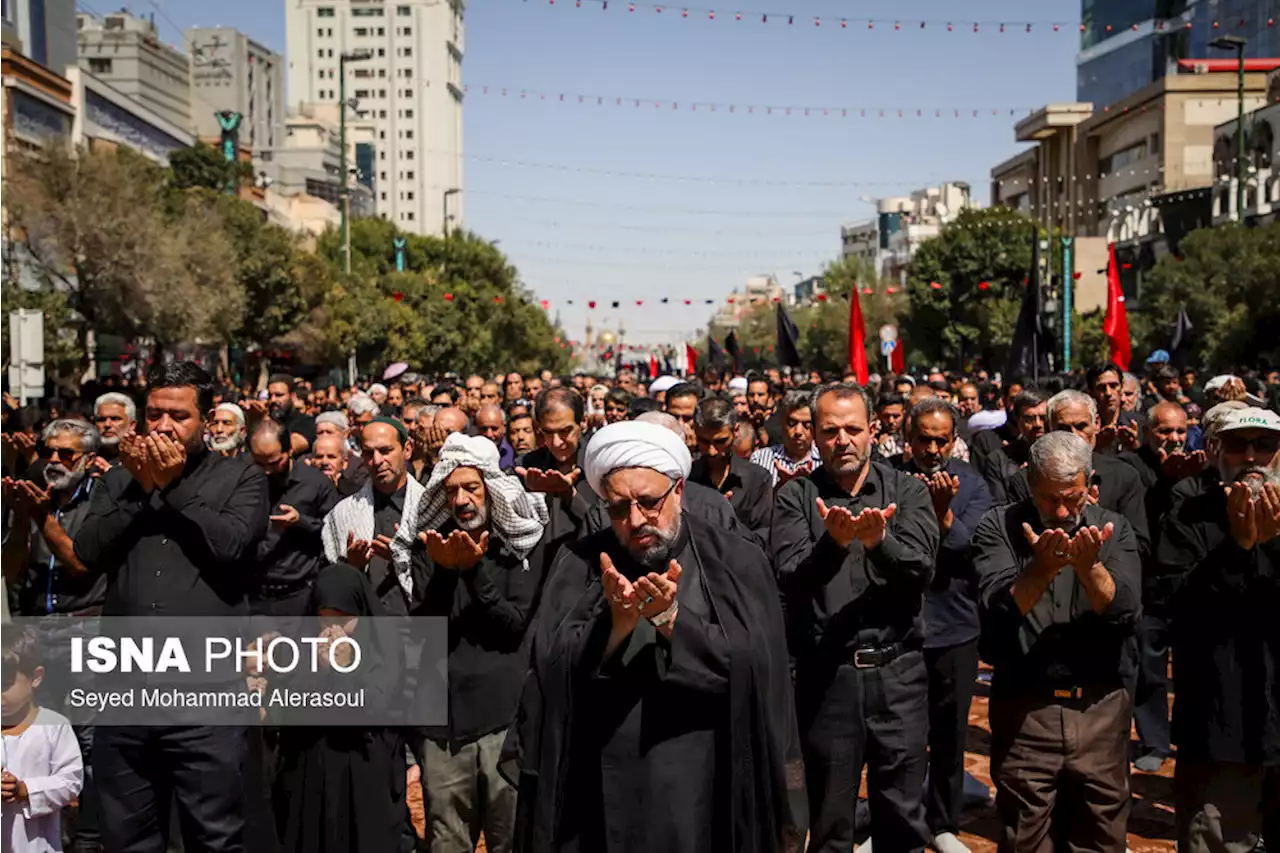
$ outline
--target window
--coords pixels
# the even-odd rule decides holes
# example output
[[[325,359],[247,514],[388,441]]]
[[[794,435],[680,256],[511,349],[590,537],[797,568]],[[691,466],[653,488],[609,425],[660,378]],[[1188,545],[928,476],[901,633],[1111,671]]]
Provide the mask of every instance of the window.
[[[317,17],[327,18],[331,18],[335,16],[334,8],[330,7],[319,7],[316,11]]]
[[[413,139],[413,135],[414,133],[412,129],[405,131],[405,139]]]
[[[361,8],[354,8],[351,14],[355,17],[383,17],[383,9],[378,7],[363,7]]]
[[[378,92],[378,97],[381,98],[385,98],[387,97],[385,89],[379,89]]]
[[[405,110],[405,119],[414,119],[414,110],[410,108]]]
[[[405,173],[405,178],[408,180],[415,180],[415,172],[411,170]]]
[[[333,36],[333,32],[332,28],[326,28],[326,29],[325,33],[326,37],[331,37]]]
[[[381,171],[379,174],[379,181],[387,181],[387,172]],[[385,201],[385,194],[384,199]]]
[[[381,37],[385,37],[385,28],[380,26],[377,30],[377,36]]]
[[[379,112],[379,119],[387,119],[387,110],[381,109]]]
[[[377,56],[380,58],[385,58],[386,52],[385,48],[377,48]],[[380,76],[385,76],[384,74]]]
[[[378,68],[378,78],[382,79],[386,79],[386,68]]]
[[[384,202],[387,200],[387,193],[385,192],[381,192],[380,195],[380,200]]]
[[[322,39],[325,35],[325,28],[317,28],[317,37]]]
[[[405,159],[410,160],[414,160],[414,151],[411,149],[405,152]]]
[[[359,78],[370,78],[372,75],[372,70],[365,68],[357,68],[354,72],[354,77]]]
[[[379,139],[381,140],[385,140],[386,136],[386,134],[385,130],[380,130],[379,133]]]
[[[404,17],[411,16],[412,12],[411,8],[407,6],[397,6],[397,15]]]
[[[370,30],[366,27],[358,27],[354,29],[354,35],[357,37],[368,37]]]
[[[409,222],[414,220],[414,212],[410,210],[407,214],[407,218]]]
[[[329,69],[328,72],[328,77],[329,79],[333,79],[335,74],[334,69]]]
[[[331,48],[327,50],[327,58],[333,58],[334,56],[334,52],[332,48]]]
[[[322,48],[317,51],[317,57],[323,59],[325,56],[325,50]]]
[[[89,69],[91,73],[98,74],[112,74],[112,60],[109,58],[89,58]]]
[[[414,199],[414,192],[409,190],[406,194],[408,202],[409,201],[413,201]]]
[[[385,150],[379,152],[379,159],[381,160],[385,160],[386,158],[386,154]]]
[[[358,99],[366,99],[370,97],[370,90],[366,89],[358,89],[354,92],[354,96]]]
[[[412,36],[412,27],[407,26],[403,28],[403,36]]]
[[[325,79],[325,70],[321,68],[318,72],[318,78],[321,79]]]
[[[405,47],[398,49],[398,55],[407,58],[412,56],[412,47]]]

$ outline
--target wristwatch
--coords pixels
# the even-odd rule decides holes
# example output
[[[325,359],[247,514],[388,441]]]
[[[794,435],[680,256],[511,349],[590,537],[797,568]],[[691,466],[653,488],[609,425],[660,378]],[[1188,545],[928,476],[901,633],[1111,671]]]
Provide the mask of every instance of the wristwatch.
[[[663,611],[655,616],[648,618],[648,622],[656,628],[665,626],[674,620],[678,612],[678,601],[673,601],[671,605]]]

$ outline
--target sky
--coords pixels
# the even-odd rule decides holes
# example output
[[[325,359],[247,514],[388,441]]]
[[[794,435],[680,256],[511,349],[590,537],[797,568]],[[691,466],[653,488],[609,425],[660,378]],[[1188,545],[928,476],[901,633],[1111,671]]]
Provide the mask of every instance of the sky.
[[[753,275],[772,273],[786,287],[840,256],[840,224],[871,218],[873,200],[954,179],[970,183],[979,202],[988,201],[990,168],[1019,151],[1012,126],[1028,109],[1074,99],[1079,0],[749,0],[681,17],[682,6],[628,10],[626,1],[570,0],[471,0],[466,9],[464,157],[467,228],[499,244],[537,298],[547,300],[571,339],[581,339],[591,299],[594,328],[616,327],[620,312],[606,309],[613,299],[623,304],[629,343],[681,342],[706,325],[714,306]],[[165,40],[182,45],[181,27],[229,24],[285,54],[284,0],[137,0],[134,13],[155,11]],[[999,32],[999,21],[1036,22],[1028,35],[1023,22]],[[700,10],[718,6],[715,0],[696,0]]]

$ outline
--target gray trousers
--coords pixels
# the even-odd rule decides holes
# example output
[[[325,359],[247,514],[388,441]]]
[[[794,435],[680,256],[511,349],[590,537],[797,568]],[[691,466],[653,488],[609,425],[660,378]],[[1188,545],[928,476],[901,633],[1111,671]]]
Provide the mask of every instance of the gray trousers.
[[[426,844],[431,853],[473,853],[482,831],[489,853],[508,853],[512,851],[517,792],[497,771],[498,758],[506,735],[506,729],[483,736],[478,740],[452,749],[445,743],[428,739],[424,742],[422,779],[426,809]]]
[[[1179,758],[1175,770],[1174,790],[1177,809],[1178,849],[1184,853],[1247,853],[1255,849],[1260,838],[1265,835],[1268,846],[1280,843],[1280,768],[1225,762]]]

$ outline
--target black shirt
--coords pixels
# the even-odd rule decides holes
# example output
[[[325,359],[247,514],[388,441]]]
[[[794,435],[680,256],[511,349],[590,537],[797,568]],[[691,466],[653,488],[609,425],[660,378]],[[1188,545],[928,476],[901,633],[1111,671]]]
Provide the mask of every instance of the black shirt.
[[[859,495],[847,495],[823,465],[808,477],[790,481],[778,490],[771,536],[775,568],[784,600],[791,651],[798,661],[809,655],[843,659],[854,649],[901,642],[919,645],[923,637],[922,598],[931,576],[940,534],[926,487],[913,477],[873,460]],[[826,531],[815,502],[820,496],[828,507],[843,506],[856,515],[864,508],[897,505],[881,545],[869,551],[856,540],[847,548],[840,547]]]
[[[246,596],[252,585],[257,543],[265,534],[269,516],[266,477],[258,466],[239,458],[227,458],[204,450],[188,458],[186,469],[168,488],[147,493],[126,469],[120,466],[102,475],[90,498],[90,509],[74,541],[77,556],[90,570],[107,573],[108,583],[104,613],[111,616],[156,615],[242,615],[248,613]]]
[[[316,439],[315,424],[314,418],[291,408],[288,414],[284,415],[283,423],[291,433],[296,434],[306,439],[309,448],[313,447]]]
[[[388,614],[395,615],[408,615],[409,604],[392,563],[384,558],[375,555],[371,558],[367,568],[368,575],[378,597]],[[403,515],[407,486],[403,486],[389,496],[373,488],[374,514],[374,537],[381,535],[394,539],[397,527]]]
[[[282,515],[281,505],[291,506],[298,511],[299,519],[288,527],[273,522],[269,524],[266,535],[257,547],[258,572],[257,579],[259,584],[279,587],[300,586],[312,580],[325,561],[320,533],[324,516],[335,506],[339,498],[337,491],[329,479],[319,471],[299,461],[293,461],[282,484],[278,485],[268,477],[269,515]]]
[[[53,553],[36,523],[32,520],[30,531],[30,547],[27,577],[19,596],[22,615],[73,614],[101,607],[105,601],[107,577],[103,574],[90,571],[77,572],[61,564]],[[97,484],[97,477],[87,477],[63,502],[49,508],[60,527],[73,542],[89,511],[91,494]],[[61,496],[55,492],[55,499]]]
[[[1213,761],[1280,764],[1280,538],[1243,550],[1230,532],[1226,497],[1217,472],[1212,470],[1182,481],[1173,489],[1171,507],[1163,524],[1158,549],[1159,568],[1172,579],[1172,653],[1176,690],[1172,729],[1179,755]]]
[[[1140,558],[1131,526],[1123,517],[1090,503],[1082,510],[1081,524],[1103,527],[1109,522],[1114,525],[1113,535],[1101,548],[1099,560],[1115,581],[1115,596],[1104,612],[1095,614],[1084,588],[1069,565],[1060,571],[1031,610],[1024,617],[1010,592],[1014,581],[1033,562],[1033,552],[1021,525],[1028,522],[1036,532],[1045,529],[1034,506],[1029,500],[990,510],[979,524],[973,538],[973,555],[983,618],[982,657],[994,666],[993,692],[1041,694],[1059,688],[1120,686],[1122,652],[1140,613]]]
[[[732,493],[729,501],[739,520],[749,529],[766,538],[772,522],[773,512],[773,489],[770,475],[763,468],[730,453],[728,470],[723,482],[719,484],[712,482],[709,459],[701,456],[693,462],[688,481],[700,484],[716,490],[722,495]]]

